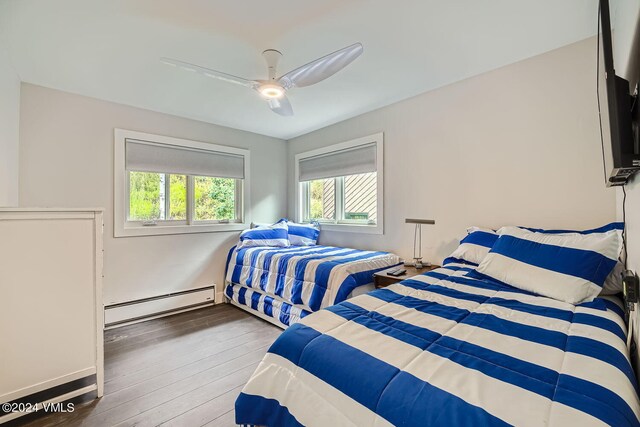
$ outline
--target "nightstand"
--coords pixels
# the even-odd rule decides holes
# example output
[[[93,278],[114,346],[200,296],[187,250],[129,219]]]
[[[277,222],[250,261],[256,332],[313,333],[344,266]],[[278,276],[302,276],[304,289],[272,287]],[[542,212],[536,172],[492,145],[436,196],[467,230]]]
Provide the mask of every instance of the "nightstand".
[[[423,274],[430,271],[441,267],[437,265],[432,265],[421,269],[417,269],[414,267],[404,266],[400,266],[394,267],[374,273],[373,278],[374,284],[376,288],[382,288],[399,282],[417,275]],[[394,276],[390,276],[386,273],[399,268],[407,270],[404,275],[396,277]]]

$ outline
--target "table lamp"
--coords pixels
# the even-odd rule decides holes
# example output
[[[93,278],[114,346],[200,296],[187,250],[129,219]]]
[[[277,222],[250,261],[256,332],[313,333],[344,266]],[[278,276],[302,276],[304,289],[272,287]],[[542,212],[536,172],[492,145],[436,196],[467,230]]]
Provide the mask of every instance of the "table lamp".
[[[414,239],[414,243],[413,258],[414,262],[409,263],[405,262],[404,266],[410,266],[419,269],[430,266],[431,264],[422,262],[422,255],[421,248],[422,244],[421,239],[421,227],[423,224],[430,225],[434,225],[436,221],[425,219],[414,219],[406,218],[404,223],[415,224]]]

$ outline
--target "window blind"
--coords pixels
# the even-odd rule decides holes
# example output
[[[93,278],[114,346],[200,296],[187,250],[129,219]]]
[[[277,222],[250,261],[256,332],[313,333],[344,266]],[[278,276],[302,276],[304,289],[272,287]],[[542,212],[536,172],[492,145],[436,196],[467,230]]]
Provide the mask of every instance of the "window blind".
[[[166,173],[227,178],[244,179],[244,156],[227,153],[163,144],[127,139],[126,143],[125,158],[126,170],[131,171]]]
[[[344,176],[373,172],[377,172],[377,151],[376,142],[347,149],[333,152],[317,156],[301,159],[299,163],[299,182]]]

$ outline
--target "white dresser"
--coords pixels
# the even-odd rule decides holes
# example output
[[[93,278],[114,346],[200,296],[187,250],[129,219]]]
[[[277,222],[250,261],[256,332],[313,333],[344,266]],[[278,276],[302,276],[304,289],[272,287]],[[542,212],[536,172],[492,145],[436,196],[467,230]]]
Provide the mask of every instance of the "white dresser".
[[[103,321],[102,288],[103,252],[102,240],[103,220],[102,210],[90,209],[0,209],[0,403],[13,402],[20,398],[24,402],[37,403],[30,398],[43,402],[58,402],[87,393],[103,396]],[[19,412],[3,416],[0,412],[0,423],[16,418]]]

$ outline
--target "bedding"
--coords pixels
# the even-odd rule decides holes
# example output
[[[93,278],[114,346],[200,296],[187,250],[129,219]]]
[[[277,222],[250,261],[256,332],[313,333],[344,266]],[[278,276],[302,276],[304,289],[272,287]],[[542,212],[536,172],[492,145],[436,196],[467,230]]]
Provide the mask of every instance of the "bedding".
[[[234,305],[238,305],[242,308],[248,308],[271,322],[276,324],[284,329],[289,326],[299,321],[312,312],[291,304],[281,299],[270,296],[260,291],[242,286],[229,283],[225,289],[225,295]]]
[[[541,229],[525,227],[519,227],[530,231],[549,234],[561,234],[572,233],[585,234],[606,233],[615,230],[621,235],[624,229],[624,222],[614,222],[601,227],[585,230],[575,230]],[[623,291],[622,276],[624,272],[624,266],[619,260],[613,270],[606,279],[600,295],[614,295]]]
[[[618,261],[616,265],[605,281],[602,291],[600,295],[615,295],[623,292],[623,278],[625,270],[624,264],[622,262]]]
[[[477,269],[477,272],[521,289],[573,304],[590,301],[599,295],[607,278],[615,268],[622,246],[622,240],[617,230],[611,230],[604,233],[592,233],[586,234],[574,233],[552,234],[534,232],[516,227],[504,227],[499,230],[500,237]]]
[[[236,401],[236,423],[271,426],[390,426],[466,425],[571,426],[603,425],[638,426],[640,411],[635,380],[625,344],[626,331],[621,306],[613,297],[600,297],[589,303],[575,305],[535,295],[492,280],[468,277],[475,267],[453,263],[442,268],[354,298],[307,316],[287,330],[275,341]]]
[[[316,245],[320,234],[320,228],[317,222],[308,224],[291,222],[286,219],[280,220],[287,222],[290,244],[296,246],[312,246]]]
[[[621,233],[624,228],[624,222],[614,222],[597,228],[584,230],[573,230],[551,229],[543,229],[527,227],[518,227],[534,232],[549,234],[566,234],[570,233],[587,234],[605,233],[613,230],[617,231]]]
[[[291,246],[288,235],[288,226],[286,222],[280,222],[270,225],[262,225],[242,231],[237,248],[256,247],[261,247],[265,246],[274,247],[286,247]]]
[[[399,264],[400,260],[396,255],[385,252],[364,251],[355,249],[316,245],[314,246],[281,248],[267,247],[233,248],[229,254],[226,279],[227,283],[232,283],[256,290],[308,311],[315,311],[344,300],[357,288],[372,282],[373,273]]]
[[[499,237],[497,233],[493,230],[479,227],[471,227],[467,229],[467,235],[460,241],[460,245],[456,249],[450,256],[445,259],[442,265],[452,262],[460,262],[469,263],[477,265],[481,263],[495,243]]]

